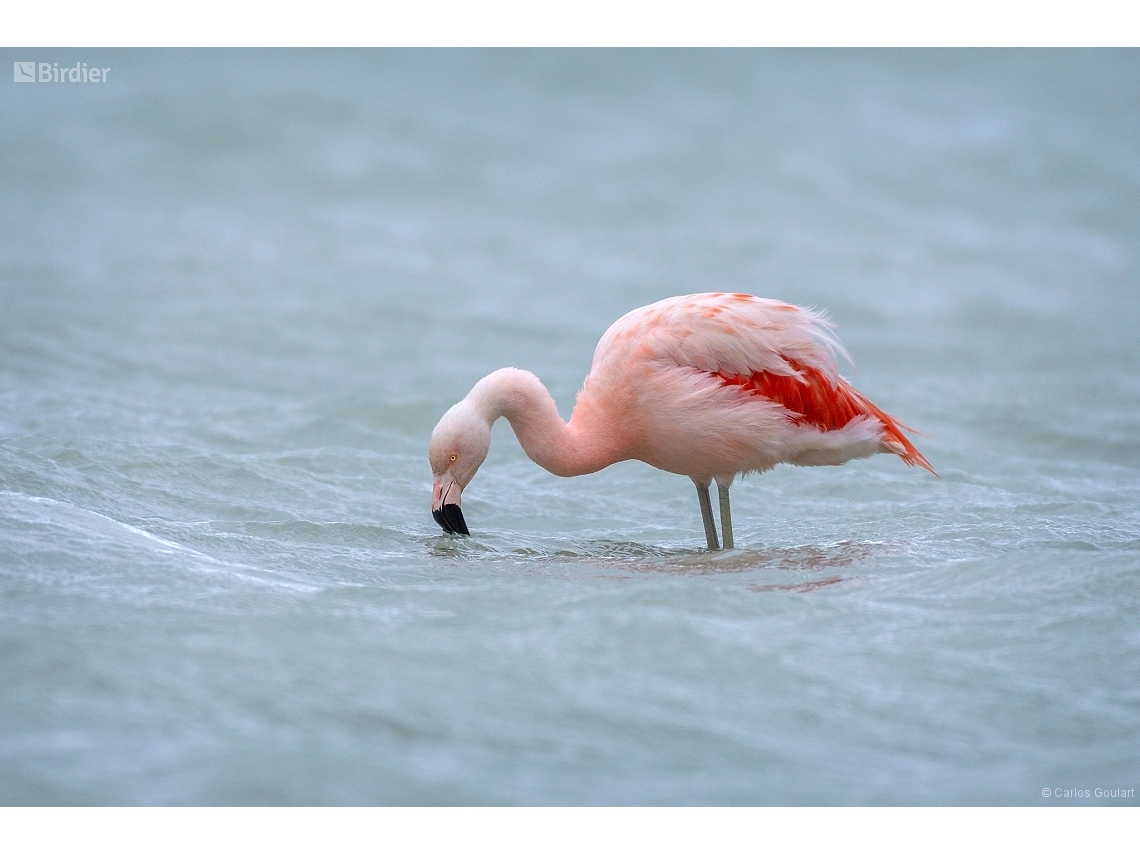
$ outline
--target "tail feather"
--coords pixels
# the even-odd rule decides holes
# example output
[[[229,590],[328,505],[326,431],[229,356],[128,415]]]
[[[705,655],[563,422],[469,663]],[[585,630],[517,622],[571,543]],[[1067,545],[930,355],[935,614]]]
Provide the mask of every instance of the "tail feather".
[[[880,409],[842,377],[830,378],[820,369],[784,355],[783,360],[794,373],[780,374],[761,370],[750,375],[733,375],[716,372],[710,372],[722,385],[739,387],[743,391],[784,406],[794,424],[812,426],[823,432],[841,429],[854,418],[870,416],[879,420],[883,429],[882,450],[898,455],[908,465],[922,467],[936,475],[935,470],[902,431],[916,432]]]
[[[854,397],[867,415],[871,415],[879,419],[883,426],[884,434],[883,446],[891,453],[898,455],[908,466],[920,466],[937,477],[937,473],[922,454],[902,432],[918,433],[877,407],[868,399],[841,379],[841,385],[846,387],[846,391]]]

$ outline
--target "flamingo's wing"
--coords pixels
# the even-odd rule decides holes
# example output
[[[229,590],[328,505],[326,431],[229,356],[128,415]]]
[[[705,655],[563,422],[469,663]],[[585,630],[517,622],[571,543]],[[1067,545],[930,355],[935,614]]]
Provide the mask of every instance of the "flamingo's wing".
[[[838,373],[838,357],[852,361],[832,332],[834,325],[819,313],[776,301],[740,294],[708,293],[668,299],[632,313],[617,321],[599,344],[596,356],[624,354],[622,358],[647,360],[703,372],[711,383],[739,388],[741,392],[781,405],[793,423],[826,432],[841,429],[857,418],[867,416],[882,423],[884,449],[897,454],[907,463],[934,470],[902,432],[910,429],[874,405]]]

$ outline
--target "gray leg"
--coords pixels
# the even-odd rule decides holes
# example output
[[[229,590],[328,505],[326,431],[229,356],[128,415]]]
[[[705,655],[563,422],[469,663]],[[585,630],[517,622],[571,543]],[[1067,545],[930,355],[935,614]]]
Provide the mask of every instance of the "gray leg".
[[[729,497],[729,487],[718,484],[721,524],[725,549],[734,549],[734,544]]]
[[[708,549],[713,552],[720,549],[715,525],[712,514],[711,503],[709,495],[709,485],[697,483],[696,486],[702,514]]]

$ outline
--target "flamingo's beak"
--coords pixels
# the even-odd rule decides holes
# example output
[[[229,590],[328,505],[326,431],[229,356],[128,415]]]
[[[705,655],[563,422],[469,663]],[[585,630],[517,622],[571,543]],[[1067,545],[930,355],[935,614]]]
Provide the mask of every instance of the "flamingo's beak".
[[[432,515],[436,522],[448,533],[470,535],[460,507],[462,489],[451,476],[445,475],[435,477],[433,485]]]

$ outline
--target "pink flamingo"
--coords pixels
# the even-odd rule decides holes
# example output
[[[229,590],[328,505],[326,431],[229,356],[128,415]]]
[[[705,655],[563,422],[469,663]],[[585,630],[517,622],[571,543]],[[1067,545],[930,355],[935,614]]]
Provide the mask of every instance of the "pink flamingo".
[[[447,533],[469,534],[461,509],[461,494],[489,453],[492,423],[507,417],[525,453],[540,466],[561,477],[593,473],[621,460],[638,459],[663,470],[690,477],[696,486],[709,550],[720,549],[709,496],[711,481],[717,481],[724,547],[734,548],[728,490],[736,475],[768,470],[778,464],[833,465],[883,452],[898,455],[905,463],[935,470],[902,432],[909,429],[873,404],[838,373],[836,354],[851,360],[831,331],[834,325],[813,311],[744,294],[706,293],[666,299],[630,312],[613,324],[600,340],[568,424],[562,421],[551,395],[534,374],[513,368],[500,369],[478,381],[467,396],[443,415],[430,436],[429,459],[434,474],[432,516]]]

